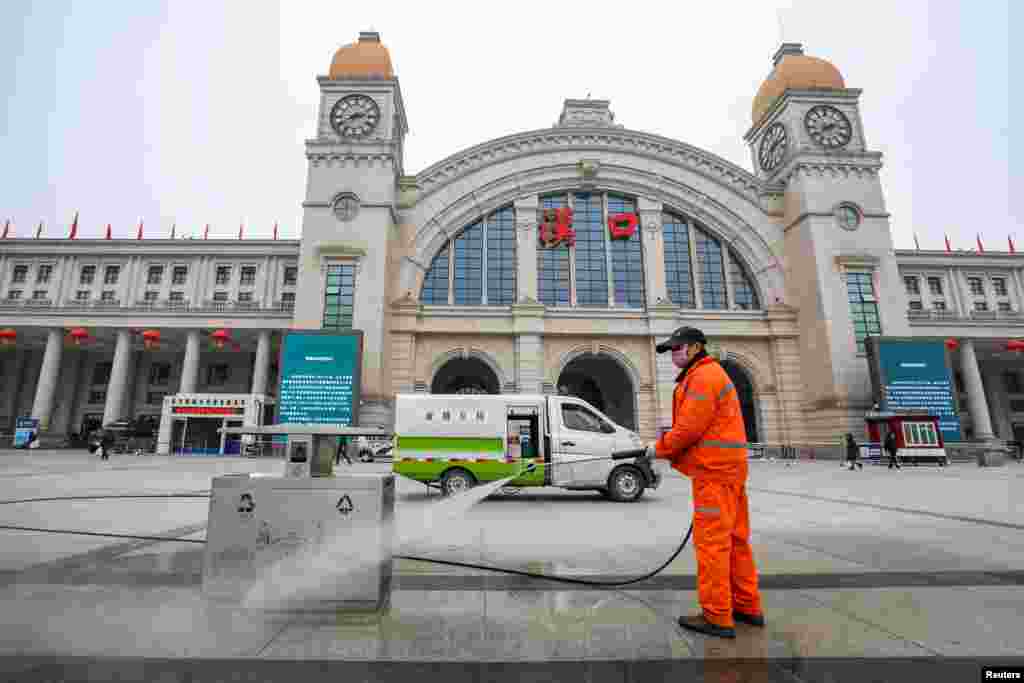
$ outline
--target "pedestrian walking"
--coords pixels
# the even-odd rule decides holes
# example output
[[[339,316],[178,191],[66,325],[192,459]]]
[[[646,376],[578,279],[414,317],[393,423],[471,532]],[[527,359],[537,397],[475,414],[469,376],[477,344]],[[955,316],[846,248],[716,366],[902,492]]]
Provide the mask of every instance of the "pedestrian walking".
[[[348,452],[349,437],[345,436],[340,436],[338,447],[336,454],[335,465],[340,464],[340,459],[344,458],[349,466],[353,464]]]
[[[900,465],[897,453],[897,441],[895,432],[890,430],[887,434],[884,441],[884,448],[889,458],[888,467],[890,470],[895,466],[896,469],[900,469]]]
[[[707,341],[701,329],[683,327],[676,330],[669,339],[656,347],[658,354],[671,350],[673,364],[680,369],[673,397],[673,427],[648,448],[648,457],[666,458],[678,472],[693,479],[693,538],[697,564],[697,594],[702,611],[699,615],[679,617],[678,624],[685,629],[724,638],[735,638],[735,621],[762,627],[765,623],[758,586],[758,578],[750,544],[749,510],[745,485],[748,472],[747,436],[736,388],[723,368],[705,350]]]
[[[863,465],[859,460],[859,447],[852,434],[848,432],[846,435],[846,440],[847,460],[850,465],[849,470],[852,471],[856,468],[862,469]]]
[[[100,454],[100,460],[109,460],[110,450],[113,446],[115,441],[113,433],[109,429],[103,428],[101,432],[99,444]]]

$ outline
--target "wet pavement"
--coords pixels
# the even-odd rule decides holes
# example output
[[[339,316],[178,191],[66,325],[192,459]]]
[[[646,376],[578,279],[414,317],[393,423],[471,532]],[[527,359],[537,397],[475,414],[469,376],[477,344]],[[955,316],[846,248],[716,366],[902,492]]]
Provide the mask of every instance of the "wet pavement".
[[[974,465],[845,471],[835,463],[751,463],[749,489],[754,547],[768,624],[763,630],[738,624],[736,641],[719,640],[680,630],[675,619],[696,612],[694,552],[689,547],[658,576],[623,588],[582,587],[487,571],[396,559],[390,605],[374,613],[320,604],[294,611],[245,608],[202,598],[202,543],[204,537],[210,477],[231,472],[280,473],[281,461],[232,458],[175,458],[115,456],[107,463],[81,453],[0,451],[0,562],[0,676],[16,680],[414,680],[659,680],[839,681],[844,680],[980,680],[982,663],[1024,666],[1024,516],[1019,501],[1024,467],[978,468]],[[689,482],[672,474],[638,504],[614,504],[588,493],[553,490],[496,494],[456,519],[417,534],[395,552],[602,581],[637,576],[663,563],[677,546],[689,520]],[[397,528],[412,524],[441,499],[412,482],[398,480]],[[10,529],[14,527],[145,536],[149,539],[114,538]],[[197,497],[120,498],[116,495],[190,494]],[[387,471],[388,464],[354,465],[360,471]],[[93,500],[11,501],[84,496]]]

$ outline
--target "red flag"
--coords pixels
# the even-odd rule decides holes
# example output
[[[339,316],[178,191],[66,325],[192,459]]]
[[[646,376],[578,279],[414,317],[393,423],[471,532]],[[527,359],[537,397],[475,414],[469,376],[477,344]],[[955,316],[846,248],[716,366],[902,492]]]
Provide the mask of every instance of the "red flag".
[[[112,234],[111,225],[108,223],[106,230],[106,237],[107,241],[112,239]]]
[[[42,220],[37,228],[36,239],[40,239],[43,230],[44,224]]]
[[[8,237],[9,230],[10,226],[10,220],[8,219],[5,224],[4,230],[3,232],[2,239],[7,239]]]
[[[945,241],[946,249],[947,253],[952,251],[948,235],[945,235]]]
[[[1012,240],[1012,237],[1008,236],[1009,247],[1010,253],[1016,253],[1015,250],[1015,246]]]
[[[77,235],[78,225],[78,213],[77,210],[70,230],[69,239],[75,239]]]
[[[143,222],[141,219],[140,221],[137,233],[137,240],[142,240],[143,238]]]
[[[920,249],[920,247],[917,235],[915,232],[914,237],[915,245],[917,250],[919,251]]]
[[[278,223],[275,222],[273,230],[273,239],[276,240],[278,239]]]
[[[977,244],[979,252],[984,253],[984,248],[980,239],[980,233],[978,233],[977,236]]]
[[[209,232],[209,228],[210,228],[209,224],[206,224],[204,232],[204,236],[203,239],[208,239]]]
[[[170,236],[170,239],[175,239],[176,228],[176,224],[172,224],[172,228]]]
[[[238,239],[242,240],[243,239],[243,235],[244,223],[242,223],[241,225],[240,223],[239,234]]]

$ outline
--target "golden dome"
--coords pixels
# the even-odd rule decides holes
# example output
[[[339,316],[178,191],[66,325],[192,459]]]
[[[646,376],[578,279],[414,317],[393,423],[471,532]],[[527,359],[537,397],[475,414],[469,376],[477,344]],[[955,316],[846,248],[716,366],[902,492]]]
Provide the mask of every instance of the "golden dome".
[[[775,66],[772,72],[760,87],[753,101],[752,110],[752,123],[756,124],[780,96],[788,89],[806,90],[823,89],[846,89],[842,75],[834,65],[825,60],[804,55],[800,44],[784,44],[775,55]]]
[[[375,32],[361,32],[358,42],[342,46],[334,55],[329,72],[329,78],[336,80],[355,79],[359,80],[368,79],[381,80],[394,78],[394,74],[390,56],[386,47],[381,43],[379,34]]]

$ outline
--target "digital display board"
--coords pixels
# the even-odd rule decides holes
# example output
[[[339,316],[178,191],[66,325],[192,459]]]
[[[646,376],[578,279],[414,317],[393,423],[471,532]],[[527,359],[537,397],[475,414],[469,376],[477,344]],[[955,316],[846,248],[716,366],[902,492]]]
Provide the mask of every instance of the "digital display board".
[[[283,336],[279,363],[278,424],[326,424],[342,426],[357,426],[360,401],[363,337],[361,331],[344,332],[290,331]]]
[[[925,410],[939,418],[939,425],[944,441],[957,442],[962,440],[947,351],[943,340],[913,340],[902,338],[868,337],[866,346],[876,398],[882,410]]]

